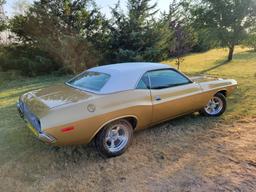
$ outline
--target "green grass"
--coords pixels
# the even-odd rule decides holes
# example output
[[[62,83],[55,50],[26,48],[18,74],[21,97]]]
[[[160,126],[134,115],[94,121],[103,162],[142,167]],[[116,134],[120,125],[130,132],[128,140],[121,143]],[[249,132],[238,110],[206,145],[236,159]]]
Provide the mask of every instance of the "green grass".
[[[181,66],[181,71],[189,75],[207,74],[220,77],[236,79],[239,84],[239,88],[228,100],[228,110],[221,119],[228,121],[234,119],[246,117],[256,116],[256,53],[238,47],[235,53],[234,60],[229,63],[224,63],[228,51],[224,49],[215,49],[204,53],[187,55]],[[13,148],[12,153],[19,153],[27,147],[27,142],[23,134],[28,134],[28,132],[22,132],[16,131],[25,127],[24,122],[20,119],[16,110],[15,104],[19,96],[26,92],[46,86],[63,82],[70,77],[66,76],[62,77],[47,76],[34,78],[24,78],[12,76],[8,73],[1,73],[0,95],[0,146],[5,146],[7,148],[2,147],[0,149],[0,153],[9,148]],[[7,156],[0,156],[0,162],[5,159],[6,160],[13,154],[9,152]],[[164,61],[164,63],[173,64],[172,60]],[[22,143],[18,147],[17,143]]]
[[[4,154],[0,156],[0,164],[7,161],[14,155],[17,157],[23,153],[23,151],[29,148],[27,140],[26,141],[27,134],[31,134],[29,132],[19,131],[20,130],[24,130],[25,126],[24,122],[19,116],[16,109],[16,103],[20,95],[24,94],[26,92],[37,89],[54,84],[61,83],[65,81],[69,77],[62,77],[44,76],[46,77],[31,78],[27,78],[17,77],[17,80],[10,80],[12,78],[8,78],[9,80],[3,80],[0,86],[0,147],[0,154]],[[42,145],[38,145],[36,142],[32,145],[40,147]]]
[[[245,48],[236,47],[236,49],[233,61],[228,63],[225,62],[228,53],[227,49],[216,49],[203,53],[195,54],[191,54],[185,57],[184,61],[181,65],[180,70],[187,74],[192,76],[194,75],[205,74],[218,77],[229,78],[237,80],[239,85],[237,90],[234,94],[229,97],[228,104],[228,111],[223,117],[228,120],[248,116],[256,116],[256,53],[252,52]],[[172,64],[174,63],[173,59],[168,61],[164,61],[163,63]]]

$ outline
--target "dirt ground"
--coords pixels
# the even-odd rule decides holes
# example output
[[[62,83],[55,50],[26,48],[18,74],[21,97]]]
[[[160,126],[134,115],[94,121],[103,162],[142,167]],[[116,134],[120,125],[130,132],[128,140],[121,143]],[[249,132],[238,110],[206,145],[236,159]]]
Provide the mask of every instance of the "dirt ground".
[[[20,140],[22,148],[15,151],[23,151],[21,152],[11,152],[11,147],[3,151],[10,151],[9,158],[2,159],[0,167],[0,191],[34,191],[45,191],[49,192],[68,191],[172,191],[220,191],[251,192],[256,191],[256,117],[225,123],[220,119],[208,118],[197,115],[191,115],[136,133],[133,144],[125,154],[117,158],[107,159],[102,158],[95,150],[93,145],[89,146],[84,146],[60,148],[50,147],[40,143],[35,139],[25,127],[21,130],[24,140]]]

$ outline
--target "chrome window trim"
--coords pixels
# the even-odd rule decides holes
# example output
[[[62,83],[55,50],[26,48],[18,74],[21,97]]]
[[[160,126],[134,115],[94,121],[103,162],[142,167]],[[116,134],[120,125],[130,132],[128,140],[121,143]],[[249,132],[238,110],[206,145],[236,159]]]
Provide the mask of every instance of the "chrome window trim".
[[[174,87],[186,85],[193,83],[194,83],[190,78],[181,72],[176,69],[172,68],[162,68],[160,69],[150,70],[144,73],[140,78],[136,85],[135,89],[142,90],[155,90],[157,89],[152,89],[152,86],[150,76],[149,77],[148,73],[156,71],[171,70],[176,72],[188,80],[189,82],[185,84],[183,84],[167,87],[169,88],[162,88],[164,89],[168,89]],[[145,74],[146,76],[146,73],[149,80],[149,84],[150,88],[148,89],[139,89],[137,88],[139,83],[142,79]]]
[[[64,83],[64,84],[77,89],[80,90],[92,93],[100,94],[102,92],[100,92],[107,83],[111,78],[112,77],[111,75],[107,73],[99,72],[89,71],[87,70],[85,71],[81,73],[80,73],[74,77]],[[69,82],[73,80],[79,76],[84,74],[85,73],[93,73],[104,74],[108,76],[109,77],[108,79],[100,90],[99,91],[83,88],[81,88],[81,87],[70,84]]]

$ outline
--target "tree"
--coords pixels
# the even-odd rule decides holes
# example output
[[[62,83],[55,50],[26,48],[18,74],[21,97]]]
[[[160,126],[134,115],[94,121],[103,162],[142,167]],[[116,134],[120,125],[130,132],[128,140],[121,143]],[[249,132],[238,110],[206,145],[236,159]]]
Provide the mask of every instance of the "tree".
[[[6,17],[4,12],[4,8],[3,7],[6,2],[5,0],[0,0],[0,31],[2,31],[6,29]]]
[[[13,10],[14,15],[25,15],[28,10],[30,6],[30,3],[26,0],[16,0],[14,3],[13,8],[14,12]]]
[[[56,63],[61,63],[66,70],[76,73],[90,67],[97,65],[99,61],[99,55],[96,50],[97,43],[97,39],[100,39],[100,35],[102,31],[102,20],[105,20],[92,0],[64,0],[60,1],[54,0],[42,0],[40,1],[36,1],[29,9],[26,15],[19,15],[14,17],[10,22],[10,29],[16,34],[16,38],[18,38],[18,42],[21,42],[26,45],[31,47],[35,47],[48,53],[54,59]]]
[[[4,9],[4,4],[7,2],[4,0],[0,0],[0,44],[5,45],[6,45],[10,42],[8,40],[9,34],[7,30],[7,26],[8,18],[5,14]]]
[[[108,57],[108,62],[116,62],[139,61],[145,61],[143,60],[152,61],[159,60],[160,50],[156,47],[160,37],[156,28],[155,27],[156,22],[153,17],[157,12],[156,8],[156,4],[151,4],[151,0],[127,0],[127,15],[122,11],[119,2],[112,10],[112,17],[110,21],[109,27],[108,48],[109,52]]]
[[[191,7],[191,12],[196,23],[198,28],[208,28],[211,33],[213,37],[219,40],[221,46],[229,48],[228,61],[232,61],[234,50],[236,45],[240,43],[246,38],[247,30],[255,24],[256,18],[256,0],[200,0]]]
[[[189,18],[188,19],[189,14],[187,10],[187,4],[184,0],[184,2],[178,2],[175,0],[173,0],[169,8],[169,13],[167,16],[167,20],[169,28],[169,32],[170,36],[169,40],[169,46],[170,56],[175,57],[176,59],[176,64],[179,70],[180,68],[180,64],[181,64],[183,60],[182,56],[183,56],[190,51],[191,51],[196,42],[196,39],[195,34],[191,25]]]

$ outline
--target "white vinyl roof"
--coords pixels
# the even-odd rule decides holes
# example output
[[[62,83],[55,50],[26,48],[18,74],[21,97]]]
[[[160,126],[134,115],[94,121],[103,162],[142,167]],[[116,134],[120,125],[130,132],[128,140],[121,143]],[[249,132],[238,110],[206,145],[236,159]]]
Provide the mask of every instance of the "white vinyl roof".
[[[123,91],[134,89],[135,89],[139,81],[143,75],[145,73],[148,71],[160,69],[166,69],[171,68],[169,65],[157,63],[136,62],[132,63],[126,63],[114,64],[96,67],[89,69],[88,71],[108,74],[111,76],[107,83],[104,85],[100,92],[96,92],[98,93],[103,94],[108,94]]]

